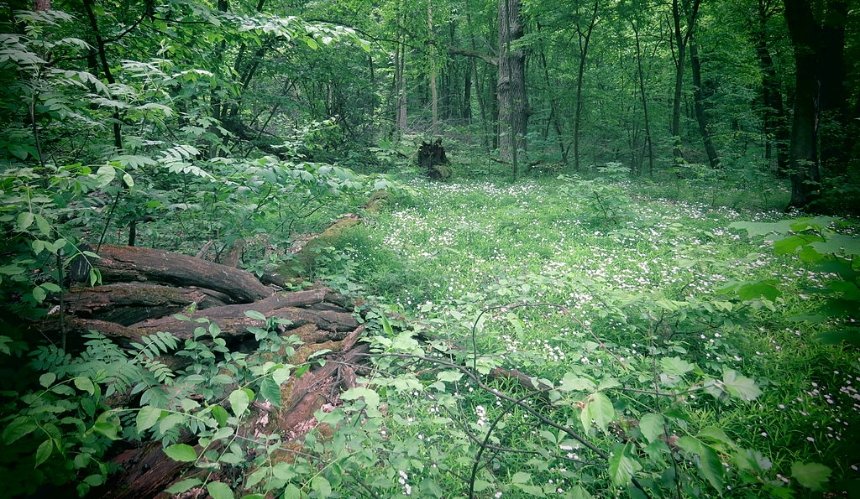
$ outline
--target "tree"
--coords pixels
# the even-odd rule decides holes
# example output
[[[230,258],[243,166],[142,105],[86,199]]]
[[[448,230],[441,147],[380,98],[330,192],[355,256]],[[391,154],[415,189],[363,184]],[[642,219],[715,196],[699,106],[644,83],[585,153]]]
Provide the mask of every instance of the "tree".
[[[795,71],[795,103],[790,140],[789,163],[792,188],[791,207],[808,208],[821,198],[822,167],[826,165],[830,169],[837,172],[843,168],[846,160],[845,143],[839,124],[844,122],[848,105],[844,86],[845,74],[844,59],[845,21],[847,14],[847,0],[831,0],[823,2],[818,16],[806,0],[784,0],[785,16],[794,49]]]
[[[688,42],[692,36],[697,18],[701,0],[672,0],[672,29],[674,45],[675,75],[671,127],[671,134],[674,140],[673,155],[675,164],[679,165],[683,160],[683,154],[681,148],[681,108],[686,52]],[[682,26],[682,21],[686,18],[686,27]]]
[[[501,129],[508,128],[507,139],[499,141],[499,155],[502,160],[512,162],[518,151],[525,151],[528,120],[528,104],[526,91],[525,54],[524,50],[515,44],[522,38],[524,31],[520,9],[520,0],[499,0],[498,7],[498,50],[499,56],[497,89],[498,109],[498,119]]]

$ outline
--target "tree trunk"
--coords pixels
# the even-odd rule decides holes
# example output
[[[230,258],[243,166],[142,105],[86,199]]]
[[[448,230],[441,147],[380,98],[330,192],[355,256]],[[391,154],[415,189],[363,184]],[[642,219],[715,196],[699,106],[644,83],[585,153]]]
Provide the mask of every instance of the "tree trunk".
[[[645,132],[645,139],[648,149],[649,171],[649,175],[653,177],[654,161],[653,144],[652,139],[647,101],[645,89],[644,74],[642,66],[641,48],[640,41],[639,32],[635,22],[631,21],[631,25],[634,31],[636,46],[636,55],[640,97],[643,108]]]
[[[427,15],[428,35],[430,42],[430,48],[429,53],[430,61],[430,76],[429,74],[430,84],[431,114],[431,134],[435,137],[439,135],[438,97],[437,81],[436,56],[434,37],[433,30],[434,30],[432,10],[432,1],[428,0],[427,9]]]
[[[584,106],[582,98],[582,92],[584,80],[584,73],[590,40],[593,30],[598,18],[599,0],[595,0],[591,17],[584,31],[577,22],[577,31],[579,38],[579,55],[577,79],[576,94],[576,104],[574,122],[574,166],[576,171],[580,170],[581,165],[580,144],[582,113]]]
[[[687,42],[693,33],[701,0],[683,0],[683,7],[678,0],[672,0],[672,15],[674,40],[677,51],[675,60],[676,66],[672,113],[671,132],[673,139],[673,159],[676,166],[681,165],[684,161],[682,149],[681,130],[681,113],[683,82]],[[681,22],[684,16],[687,20],[686,29],[682,29]]]
[[[695,42],[695,38],[691,37],[689,41],[689,49],[693,86],[694,109],[700,132],[708,159],[710,167],[715,169],[720,167],[720,161],[710,133],[708,121],[705,106],[705,99],[701,75],[701,63],[698,52],[698,48]]]
[[[819,124],[820,156],[822,175],[831,177],[846,174],[852,141],[858,139],[849,133],[851,129],[849,104],[847,98],[845,54],[845,33],[848,16],[848,0],[828,0],[826,5],[819,36],[818,62],[819,92]]]
[[[111,284],[95,287],[74,287],[65,295],[66,311],[80,317],[113,322],[127,326],[148,319],[176,313],[193,304],[200,310],[223,305],[230,300],[226,295],[210,290],[199,288],[179,288],[154,284],[136,282]]]
[[[503,161],[512,161],[519,150],[525,152],[528,114],[525,81],[525,54],[521,48],[510,49],[511,44],[517,42],[523,35],[523,26],[520,14],[520,0],[499,0],[498,9],[498,23],[499,27],[498,46],[499,57],[497,89],[498,114],[500,130],[508,128],[505,139],[500,141],[498,145],[500,157]]]
[[[790,207],[805,208],[820,196],[819,187],[821,176],[817,150],[816,101],[818,97],[818,84],[817,73],[818,69],[817,44],[818,32],[810,5],[806,0],[784,0],[785,15],[793,45],[796,66],[794,111],[790,138],[789,165],[792,188]]]
[[[101,258],[92,262],[100,272],[105,283],[136,281],[147,281],[184,286],[195,286],[222,292],[236,302],[249,302],[270,296],[275,291],[263,285],[253,274],[246,271],[188,256],[150,248],[103,245],[98,252]]]
[[[556,133],[557,143],[561,159],[563,164],[567,165],[568,148],[565,147],[563,141],[563,134],[556,97],[553,88],[548,69],[548,65],[543,44],[541,42],[539,54],[539,61],[543,70],[545,83],[551,111],[551,115],[548,121],[547,126],[548,128],[551,122]],[[541,24],[537,23],[538,33],[541,29]]]
[[[766,158],[771,159],[771,144],[775,144],[777,164],[776,168],[778,176],[788,176],[788,146],[790,138],[785,107],[778,77],[777,77],[774,63],[767,44],[767,22],[769,17],[766,0],[758,0],[758,19],[757,28],[754,34],[757,58],[762,75],[763,125],[765,137]]]
[[[397,5],[397,43],[395,55],[395,78],[396,100],[396,114],[395,118],[398,135],[407,132],[407,93],[405,77],[405,45],[403,42],[404,35],[402,27],[403,20],[402,3],[398,0]]]

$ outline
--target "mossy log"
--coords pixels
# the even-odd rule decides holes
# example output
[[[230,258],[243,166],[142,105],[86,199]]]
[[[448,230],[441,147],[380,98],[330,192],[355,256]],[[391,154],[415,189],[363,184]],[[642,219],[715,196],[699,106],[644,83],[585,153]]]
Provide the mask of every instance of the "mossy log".
[[[183,286],[194,286],[218,291],[225,294],[233,301],[239,303],[252,302],[272,295],[274,290],[264,285],[252,274],[246,271],[225,265],[214,263],[198,258],[167,251],[140,247],[103,245],[98,253],[101,258],[91,262],[101,272],[103,281],[107,283],[142,281]]]
[[[225,305],[231,301],[229,297],[220,292],[194,287],[182,288],[138,282],[108,284],[94,287],[74,287],[65,295],[66,311],[78,317],[108,321],[127,326],[148,319],[161,317],[179,312],[192,304],[199,310]]]

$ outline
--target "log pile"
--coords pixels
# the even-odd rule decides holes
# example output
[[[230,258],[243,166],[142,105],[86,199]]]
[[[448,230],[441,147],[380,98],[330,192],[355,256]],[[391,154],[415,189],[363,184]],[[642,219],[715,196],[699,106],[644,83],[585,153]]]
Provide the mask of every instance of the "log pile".
[[[356,307],[345,297],[322,286],[299,291],[282,291],[264,284],[252,274],[237,268],[171,252],[148,248],[104,245],[97,251],[101,258],[87,261],[102,274],[103,284],[95,287],[75,286],[64,297],[62,313],[56,312],[36,326],[41,332],[58,333],[60,329],[72,339],[76,332],[96,330],[120,343],[139,342],[143,336],[164,331],[183,339],[191,338],[196,328],[202,325],[194,319],[206,318],[220,327],[221,336],[262,359],[299,365],[315,352],[327,349],[330,362],[282,385],[282,404],[280,409],[256,402],[249,421],[257,427],[243,429],[251,436],[257,431],[278,432],[288,439],[297,439],[316,426],[313,414],[325,404],[337,404],[339,393],[354,386],[357,367],[367,350],[367,345],[357,341],[364,330],[353,312]],[[153,497],[180,478],[188,464],[172,461],[163,454],[160,443],[125,450],[113,460],[121,470],[100,493],[110,497]],[[298,336],[304,343],[291,358],[277,358],[272,352],[256,353],[253,347],[256,343],[248,327],[264,327],[266,321],[246,315],[251,310],[254,317],[287,319],[280,327],[281,334]]]

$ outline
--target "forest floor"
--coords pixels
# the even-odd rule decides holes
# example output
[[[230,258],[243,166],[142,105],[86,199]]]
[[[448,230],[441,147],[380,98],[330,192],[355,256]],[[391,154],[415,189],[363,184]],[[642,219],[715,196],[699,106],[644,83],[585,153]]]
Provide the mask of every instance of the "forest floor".
[[[750,238],[729,224],[741,221],[767,222],[786,218],[781,212],[743,209],[651,197],[628,181],[585,180],[563,177],[510,183],[478,181],[443,183],[413,180],[382,209],[333,243],[343,258],[326,269],[360,285],[362,294],[375,295],[419,330],[479,352],[498,363],[543,379],[558,380],[573,369],[594,379],[615,378],[624,387],[610,391],[616,410],[633,424],[644,412],[660,412],[661,402],[634,396],[626,387],[649,387],[649,368],[661,357],[662,381],[672,386],[671,357],[689,363],[693,375],[719,376],[729,369],[755,380],[762,394],[747,402],[717,400],[689,382],[690,393],[677,398],[671,432],[693,435],[702,428],[718,427],[740,447],[754,449],[766,469],[772,460],[771,474],[788,484],[794,463],[819,462],[833,469],[832,480],[857,480],[860,365],[856,349],[826,344],[815,339],[823,327],[796,320],[814,308],[819,299],[810,290],[828,276],[809,270],[793,256],[776,256],[770,243]],[[435,462],[439,455],[455,456],[457,452],[434,417],[440,412],[435,400],[416,393],[407,399],[388,427],[393,439],[435,442],[416,456],[419,462]],[[510,457],[496,465],[495,475],[513,475],[521,469],[541,470],[528,478],[544,490],[568,490],[598,467],[569,452],[566,465],[538,465],[527,455]],[[555,437],[527,423],[528,414],[512,414],[496,435],[501,445],[524,450]],[[502,407],[489,394],[477,392],[461,411],[466,419],[492,418]],[[737,283],[765,283],[774,293],[739,301]],[[477,345],[468,340],[477,314],[489,308],[477,325]],[[725,493],[742,484],[727,471]],[[448,479],[462,484],[455,471]],[[689,368],[674,373],[684,379]]]

